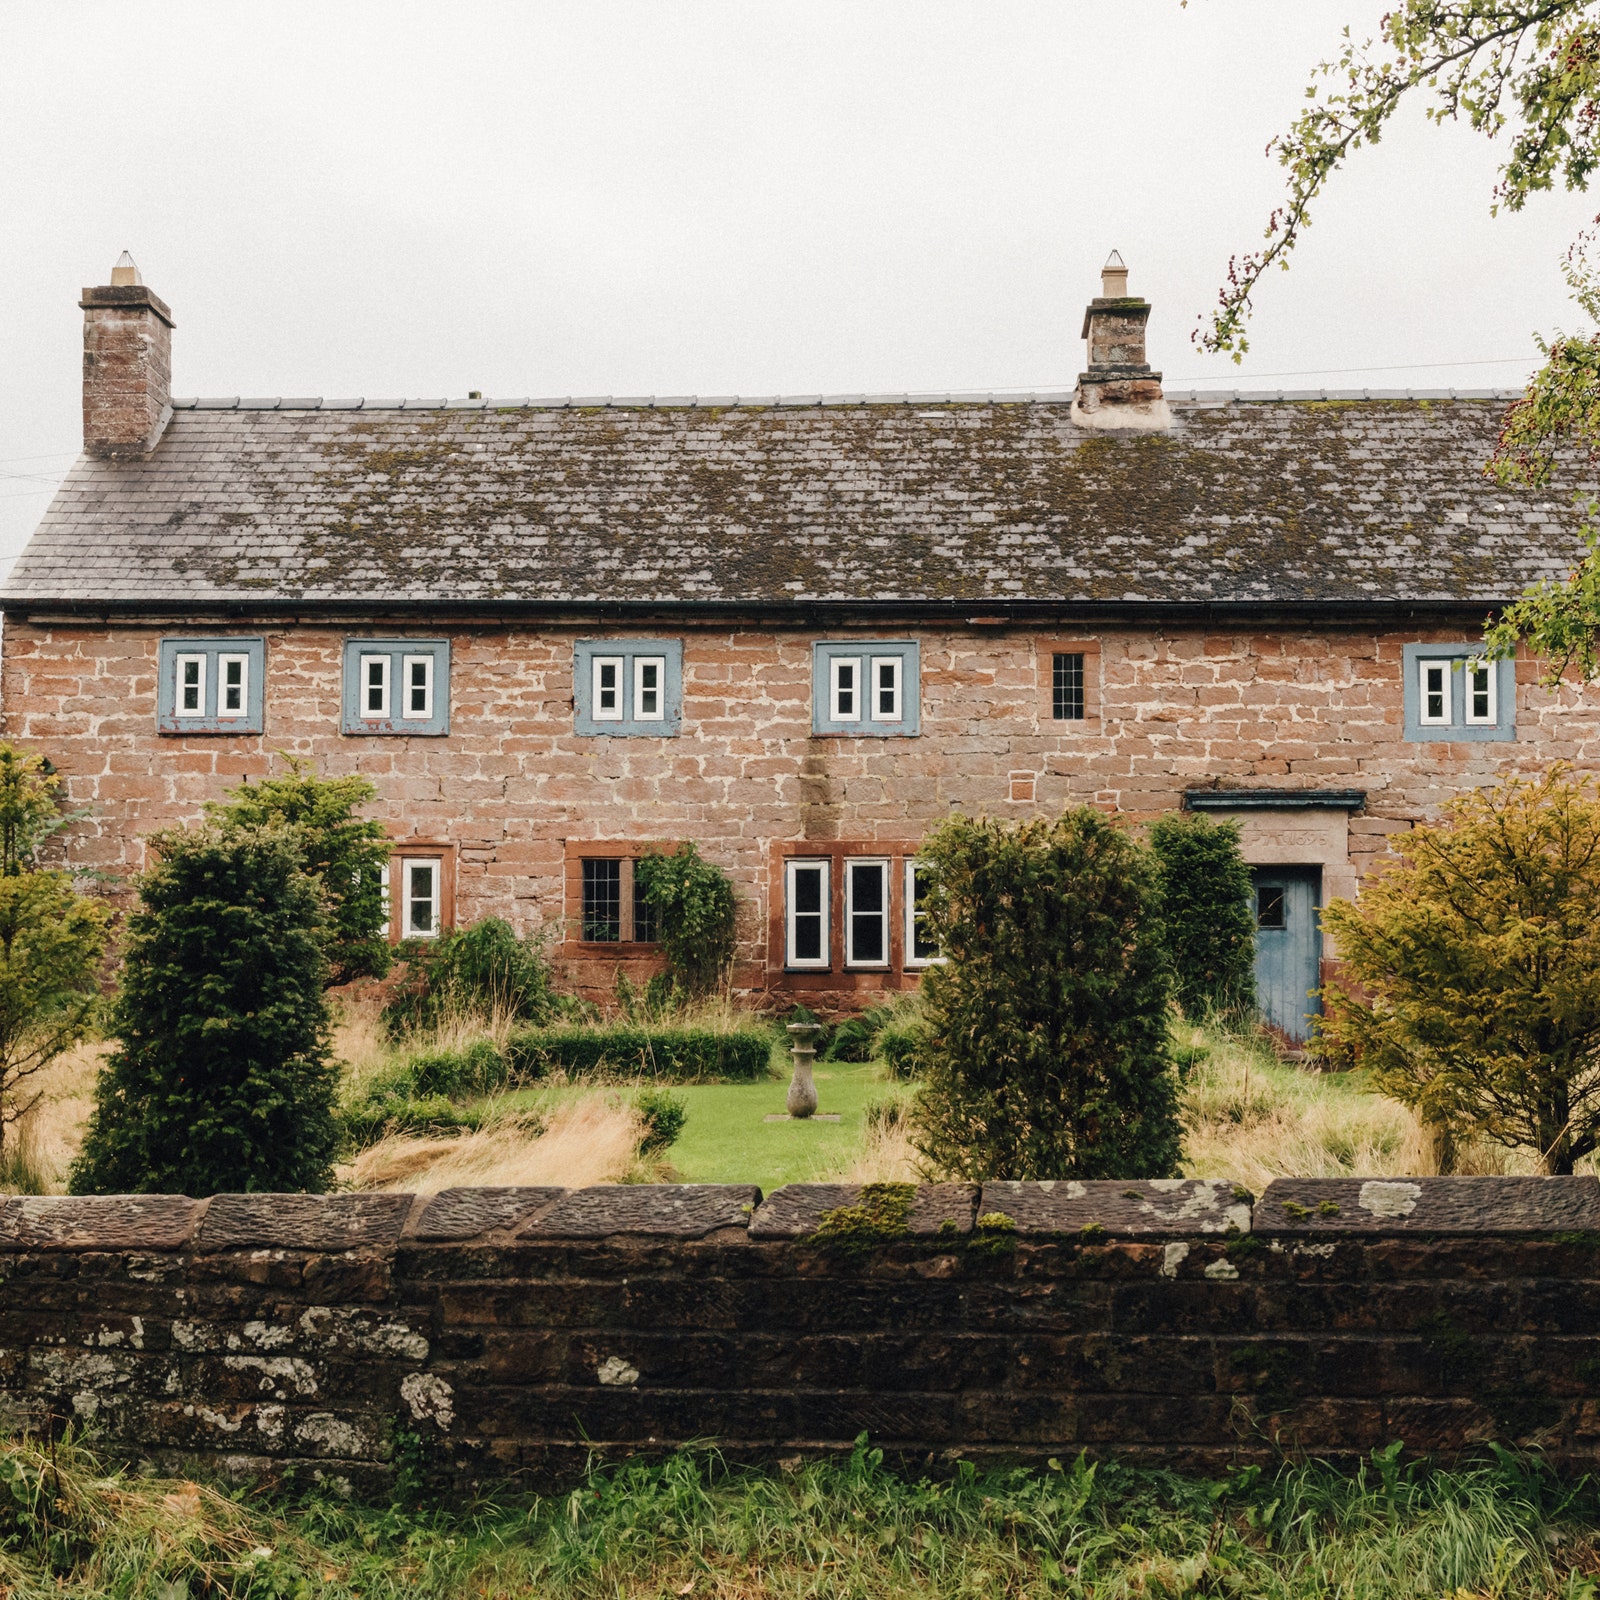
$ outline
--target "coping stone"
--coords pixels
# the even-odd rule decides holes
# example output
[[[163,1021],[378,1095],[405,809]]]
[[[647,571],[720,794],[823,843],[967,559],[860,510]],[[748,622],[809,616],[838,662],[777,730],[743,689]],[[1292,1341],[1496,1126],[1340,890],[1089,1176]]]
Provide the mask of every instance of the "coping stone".
[[[333,1251],[386,1246],[398,1241],[414,1197],[409,1194],[224,1194],[213,1197],[196,1245],[203,1252],[240,1248],[263,1247],[300,1250]]]
[[[188,1243],[204,1202],[178,1195],[119,1195],[86,1197],[22,1196],[9,1199],[0,1211],[0,1249],[111,1250],[180,1250]]]
[[[752,1238],[800,1238],[816,1233],[826,1212],[858,1203],[863,1186],[854,1184],[796,1184],[783,1187],[765,1200],[751,1218],[749,1231]],[[953,1223],[958,1234],[967,1235],[972,1231],[980,1186],[968,1183],[942,1183],[916,1186],[907,1221],[909,1235],[921,1237],[938,1235],[946,1221]]]
[[[1600,1179],[1588,1175],[1556,1177],[1521,1176],[1312,1179],[1277,1179],[1270,1183],[1255,1208],[1253,1230],[1262,1234],[1355,1233],[1422,1233],[1489,1234],[1600,1231]]]
[[[429,1200],[412,1237],[425,1241],[446,1241],[463,1240],[519,1226],[536,1212],[557,1200],[567,1192],[563,1187],[458,1187],[442,1191]]]
[[[1231,1181],[1211,1179],[1001,1181],[984,1183],[978,1214],[1002,1213],[1012,1219],[1019,1235],[1075,1235],[1097,1223],[1107,1235],[1119,1237],[1160,1237],[1188,1234],[1223,1234],[1233,1227],[1243,1231],[1250,1228],[1252,1193]]]
[[[761,1190],[756,1185],[684,1185],[603,1185],[568,1191],[555,1205],[519,1232],[518,1238],[598,1238],[627,1233],[699,1238],[717,1229],[730,1227],[747,1228],[752,1211],[761,1202]]]

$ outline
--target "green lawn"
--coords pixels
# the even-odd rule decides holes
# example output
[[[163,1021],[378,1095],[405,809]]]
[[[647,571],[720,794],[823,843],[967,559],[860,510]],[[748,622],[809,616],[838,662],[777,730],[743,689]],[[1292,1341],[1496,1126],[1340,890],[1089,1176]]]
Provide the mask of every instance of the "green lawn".
[[[864,1147],[866,1106],[875,1101],[904,1097],[905,1087],[887,1078],[880,1064],[829,1063],[815,1068],[820,1112],[839,1112],[840,1123],[814,1121],[764,1122],[764,1115],[784,1112],[788,1078],[749,1084],[689,1085],[673,1089],[689,1106],[684,1130],[668,1155],[684,1182],[757,1182],[767,1193],[786,1183],[824,1181],[848,1171]]]
[[[825,1063],[815,1069],[820,1113],[840,1113],[840,1122],[803,1121],[765,1122],[765,1115],[784,1112],[788,1075],[750,1083],[665,1085],[687,1105],[687,1122],[667,1157],[682,1182],[755,1183],[768,1193],[787,1183],[835,1180],[851,1168],[864,1148],[866,1108],[875,1101],[908,1098],[912,1087],[889,1078],[881,1064]],[[532,1106],[595,1090],[592,1085],[576,1085],[558,1089],[528,1089],[506,1097],[511,1107]]]

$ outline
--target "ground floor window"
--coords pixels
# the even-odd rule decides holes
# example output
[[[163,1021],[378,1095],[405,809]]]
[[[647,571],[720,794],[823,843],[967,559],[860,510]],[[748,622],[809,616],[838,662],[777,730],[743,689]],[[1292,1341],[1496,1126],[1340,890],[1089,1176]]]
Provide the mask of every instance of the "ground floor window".
[[[939,958],[926,927],[927,868],[914,862],[917,843],[830,843],[775,847],[772,912],[769,935],[769,967],[775,971],[861,973],[914,971]]]
[[[582,894],[580,938],[586,942],[619,942],[622,937],[622,910],[621,887],[623,861],[616,858],[587,858],[582,861]]]
[[[887,967],[889,959],[889,864],[887,860],[849,859],[846,863],[846,937],[845,964],[851,967]]]
[[[389,904],[391,940],[433,939],[454,926],[454,848],[448,845],[408,840],[396,844],[384,873]]]
[[[636,860],[647,850],[644,844],[568,841],[568,924],[577,943],[619,945],[655,944],[660,938],[656,913],[645,898],[643,881],[634,871]]]
[[[786,965],[793,968],[826,968],[829,964],[830,861],[825,860],[792,860],[786,865]]]
[[[927,928],[926,894],[932,882],[931,869],[927,864],[908,859],[905,863],[904,911],[905,915],[905,965],[909,968],[921,968],[939,960],[939,951]]]

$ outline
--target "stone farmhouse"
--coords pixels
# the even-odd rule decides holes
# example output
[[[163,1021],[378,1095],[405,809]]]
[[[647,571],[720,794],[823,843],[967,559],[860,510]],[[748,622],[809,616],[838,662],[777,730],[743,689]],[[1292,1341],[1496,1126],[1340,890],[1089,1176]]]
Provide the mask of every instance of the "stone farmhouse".
[[[568,972],[597,991],[654,969],[651,918],[632,892],[641,850],[688,839],[733,876],[742,904],[739,987],[773,1003],[842,1008],[912,984],[934,954],[919,929],[916,850],[925,833],[955,810],[1023,818],[1088,801],[1139,822],[1183,806],[1238,819],[1258,881],[1259,967],[1269,1014],[1297,1036],[1322,955],[1316,908],[1355,889],[1393,834],[1503,771],[1593,763],[1600,723],[1592,699],[1540,689],[1534,664],[1475,661],[1484,615],[1537,579],[1565,575],[1581,552],[1569,481],[1537,493],[1507,491],[1482,476],[1507,394],[1166,394],[1144,351],[1148,307],[1114,257],[1082,324],[1089,359],[1075,391],[1044,394],[522,399],[172,398],[172,313],[124,257],[107,285],[82,291],[84,448],[4,589],[4,732],[47,751],[90,816],[68,845],[77,863],[119,875],[141,866],[144,837],[291,755],[372,779],[393,840],[393,935],[424,937],[489,913],[553,932]]]

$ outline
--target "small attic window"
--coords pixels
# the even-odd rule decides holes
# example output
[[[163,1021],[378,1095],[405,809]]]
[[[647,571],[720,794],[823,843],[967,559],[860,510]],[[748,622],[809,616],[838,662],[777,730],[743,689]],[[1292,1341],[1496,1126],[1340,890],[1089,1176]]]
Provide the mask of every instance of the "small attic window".
[[[1508,660],[1490,660],[1483,657],[1481,641],[1457,643],[1405,645],[1403,653],[1404,737],[1413,742],[1443,741],[1458,742],[1509,741],[1516,739],[1514,663]]]
[[[442,736],[448,733],[450,645],[446,639],[360,639],[346,640],[344,650],[343,732],[347,735],[399,735]]]
[[[161,640],[159,653],[158,732],[172,734],[260,734],[263,730],[265,643],[262,638],[170,638]]]
[[[813,645],[813,734],[873,737],[911,737],[920,732],[920,653],[917,641],[832,641]]]
[[[577,641],[574,653],[574,687],[575,733],[586,736],[672,737],[680,731],[682,707],[682,641],[676,640],[625,638]]]

